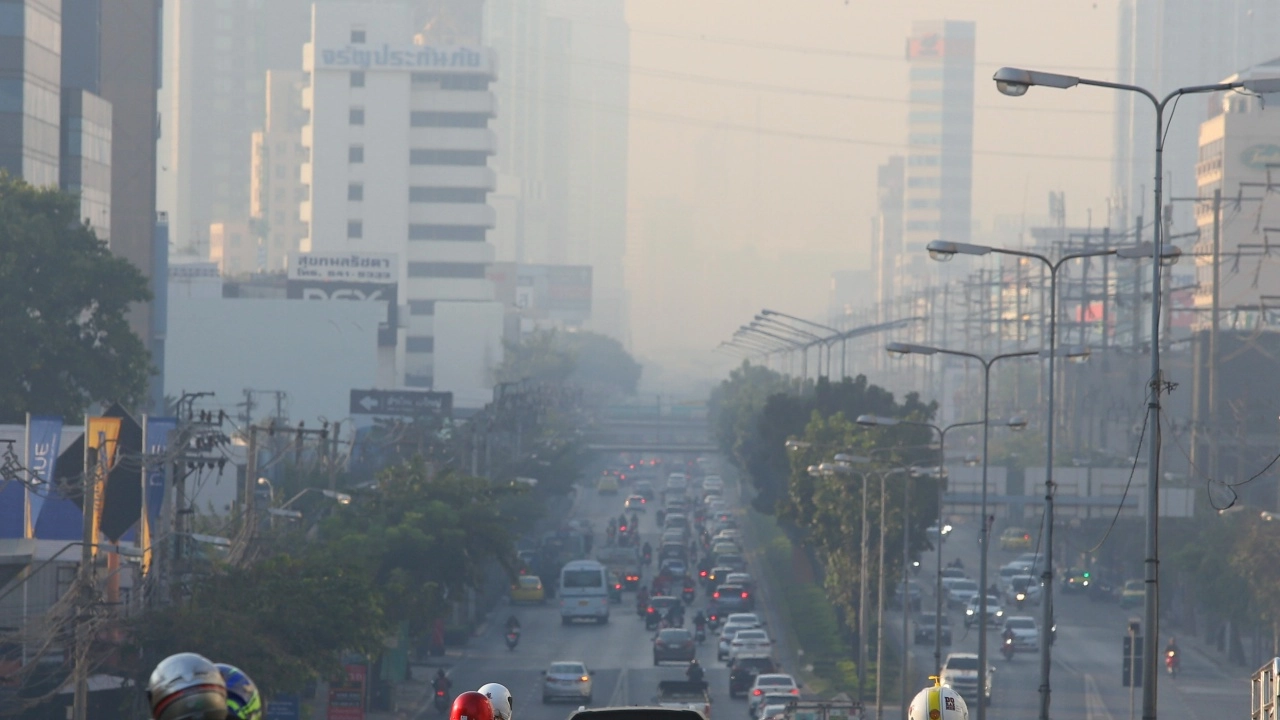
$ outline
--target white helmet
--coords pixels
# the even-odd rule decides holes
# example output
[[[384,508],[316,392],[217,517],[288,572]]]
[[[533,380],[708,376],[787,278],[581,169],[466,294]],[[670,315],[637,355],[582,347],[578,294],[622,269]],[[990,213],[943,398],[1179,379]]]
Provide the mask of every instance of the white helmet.
[[[479,688],[478,692],[489,698],[493,709],[495,720],[512,720],[514,702],[511,694],[505,686],[497,683],[489,683]]]
[[[966,703],[961,695],[950,687],[942,685],[937,677],[931,677],[935,685],[920,691],[911,702],[909,709],[908,720],[968,720],[969,715]]]

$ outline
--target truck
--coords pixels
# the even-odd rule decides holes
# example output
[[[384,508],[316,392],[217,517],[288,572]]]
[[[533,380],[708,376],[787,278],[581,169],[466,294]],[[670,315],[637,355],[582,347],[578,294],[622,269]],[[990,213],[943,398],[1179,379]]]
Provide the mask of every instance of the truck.
[[[654,701],[655,705],[666,708],[683,709],[692,710],[699,713],[705,720],[709,720],[711,712],[711,700],[708,690],[709,684],[705,681],[691,681],[663,680],[658,683],[658,694]]]

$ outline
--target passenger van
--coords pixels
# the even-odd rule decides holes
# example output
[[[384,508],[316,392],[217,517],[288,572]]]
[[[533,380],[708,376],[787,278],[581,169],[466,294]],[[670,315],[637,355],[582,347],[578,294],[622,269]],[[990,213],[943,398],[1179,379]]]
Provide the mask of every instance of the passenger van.
[[[560,579],[560,611],[563,624],[569,624],[579,618],[593,619],[599,623],[607,623],[609,619],[609,576],[607,568],[602,564],[594,560],[577,560],[568,563],[562,568]]]

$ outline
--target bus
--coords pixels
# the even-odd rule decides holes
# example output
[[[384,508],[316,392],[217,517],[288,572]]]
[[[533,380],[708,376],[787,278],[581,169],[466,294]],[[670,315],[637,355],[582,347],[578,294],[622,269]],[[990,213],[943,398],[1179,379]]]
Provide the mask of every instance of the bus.
[[[608,589],[609,578],[607,568],[596,560],[575,560],[563,566],[560,577],[560,611],[563,624],[569,624],[579,618],[592,619],[599,623],[608,623],[610,608]]]

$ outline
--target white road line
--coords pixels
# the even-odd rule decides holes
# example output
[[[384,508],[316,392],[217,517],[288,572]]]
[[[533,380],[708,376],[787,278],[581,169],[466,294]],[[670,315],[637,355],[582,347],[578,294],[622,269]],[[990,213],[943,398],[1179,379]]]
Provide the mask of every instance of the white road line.
[[[1113,720],[1112,716],[1102,699],[1093,674],[1084,674],[1086,720]]]
[[[625,703],[624,689],[625,681],[628,675],[628,669],[624,667],[619,669],[619,675],[609,700],[608,705],[614,707],[622,705]]]

